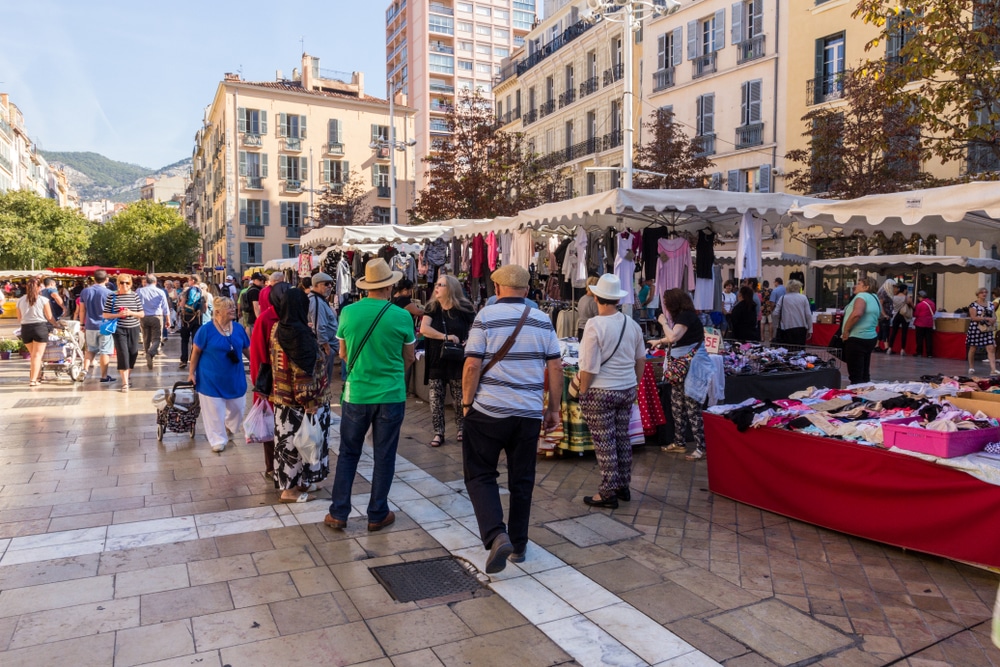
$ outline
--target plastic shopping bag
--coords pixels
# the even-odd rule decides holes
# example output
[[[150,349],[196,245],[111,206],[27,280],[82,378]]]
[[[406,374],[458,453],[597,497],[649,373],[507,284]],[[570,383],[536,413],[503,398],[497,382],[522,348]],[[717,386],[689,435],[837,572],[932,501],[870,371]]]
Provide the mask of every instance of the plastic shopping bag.
[[[321,454],[321,445],[325,435],[321,426],[319,416],[315,414],[304,413],[300,427],[293,436],[293,444],[305,464],[312,466],[319,465]]]
[[[645,444],[645,437],[641,417],[641,413],[638,404],[633,404],[631,412],[628,432],[631,446],[637,446]]]
[[[260,399],[255,400],[244,421],[244,427],[247,443],[261,443],[274,440],[274,412],[267,400]]]

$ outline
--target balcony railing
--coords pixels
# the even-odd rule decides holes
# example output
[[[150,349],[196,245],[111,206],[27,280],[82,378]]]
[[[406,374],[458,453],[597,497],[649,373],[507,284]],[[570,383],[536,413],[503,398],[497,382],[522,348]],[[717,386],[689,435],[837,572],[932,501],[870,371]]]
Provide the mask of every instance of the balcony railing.
[[[433,122],[429,124],[429,132],[437,134],[452,134],[448,123],[435,123]]]
[[[430,47],[430,51],[438,53],[449,54],[454,54],[454,48],[450,46],[437,44],[432,44]]]
[[[1000,171],[1000,157],[997,153],[994,146],[989,144],[976,142],[969,142],[966,165],[966,173],[971,174]]]
[[[331,142],[327,144],[327,153],[334,155],[344,155],[344,144],[340,142]]]
[[[656,92],[670,88],[675,85],[675,67],[671,67],[653,72],[653,92]]]
[[[430,83],[429,88],[432,92],[454,94],[455,90],[454,86],[443,84]]]
[[[844,80],[851,70],[846,70],[826,76],[815,78],[807,82],[807,105],[813,105],[823,103],[843,98],[844,92]]]
[[[378,198],[390,198],[391,194],[391,190],[389,185],[377,185],[376,188],[376,194]]]
[[[736,132],[735,149],[742,149],[763,144],[763,130],[764,124],[761,122],[754,122],[736,128]]]
[[[286,234],[286,238],[292,239],[296,239],[301,237],[302,232],[302,228],[297,226],[289,226],[285,228]]]
[[[259,176],[249,176],[244,178],[244,189],[262,189],[262,178]]]
[[[302,184],[300,180],[294,179],[286,179],[284,182],[284,188],[286,192],[302,192]]]
[[[13,165],[12,161],[8,158],[0,155],[0,167],[2,167],[12,174],[13,174]]]
[[[698,57],[692,60],[693,69],[692,78],[698,78],[717,71],[717,52],[712,52]]]
[[[560,94],[558,99],[559,109],[572,103],[576,100],[576,93],[575,89],[567,89],[564,93]]]
[[[602,143],[602,150],[607,150],[621,146],[623,142],[623,130],[613,130],[613,131],[603,136]]]
[[[737,62],[739,64],[761,58],[765,55],[765,35],[761,34],[744,41],[737,44]]]
[[[619,63],[604,71],[603,76],[603,85],[607,86],[622,79],[624,71],[624,67],[623,63]]]
[[[579,91],[579,95],[581,98],[595,92],[599,89],[599,81],[597,76],[593,76],[580,84]]]
[[[562,155],[562,162],[566,162],[586,156],[597,152],[602,149],[603,142],[601,138],[597,137],[592,137],[564,149],[560,152]]]
[[[702,157],[714,155],[716,151],[715,146],[715,133],[711,134],[699,135],[695,137],[695,141],[699,144],[699,149],[696,154],[696,157]]]
[[[260,147],[262,144],[262,138],[260,134],[245,133],[242,137],[242,145],[250,147]]]
[[[538,113],[537,109],[531,109],[522,115],[522,121],[524,125],[528,125],[534,122],[538,119]]]
[[[522,74],[574,40],[592,27],[595,23],[584,21],[580,21],[570,26],[559,35],[528,56],[519,60],[508,63],[494,79],[494,87],[514,76]]]
[[[248,225],[244,227],[245,231],[245,236],[249,238],[263,238],[265,235],[265,227],[260,225]]]
[[[2,133],[11,138],[13,130],[10,125],[4,118],[0,117],[0,133]]]
[[[302,151],[302,139],[295,137],[286,137],[284,140],[284,150],[289,151]]]
[[[549,100],[541,104],[539,108],[539,118],[544,117],[552,113],[555,109],[556,100]]]
[[[435,4],[431,4],[429,7],[429,11],[434,13],[446,15],[450,16],[454,14],[453,9],[445,6]]]
[[[326,185],[326,190],[335,195],[343,195],[344,189],[344,183],[330,183]]]

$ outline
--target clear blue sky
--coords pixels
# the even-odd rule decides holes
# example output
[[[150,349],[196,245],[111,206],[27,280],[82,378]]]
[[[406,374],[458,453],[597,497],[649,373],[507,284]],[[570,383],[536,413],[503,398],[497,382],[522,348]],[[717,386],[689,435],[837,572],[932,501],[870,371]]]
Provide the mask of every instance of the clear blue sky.
[[[0,43],[0,92],[7,92],[24,114],[27,131],[42,149],[59,151],[94,151],[114,159],[157,168],[190,156],[194,135],[224,73],[240,71],[247,80],[273,80],[278,68],[289,78],[293,67],[300,67],[301,37],[307,53],[320,57],[323,69],[364,72],[366,93],[385,97],[384,14],[388,0],[301,0],[291,3],[256,0],[176,0],[172,2],[109,0],[24,0],[20,2],[1,2],[4,28]]]

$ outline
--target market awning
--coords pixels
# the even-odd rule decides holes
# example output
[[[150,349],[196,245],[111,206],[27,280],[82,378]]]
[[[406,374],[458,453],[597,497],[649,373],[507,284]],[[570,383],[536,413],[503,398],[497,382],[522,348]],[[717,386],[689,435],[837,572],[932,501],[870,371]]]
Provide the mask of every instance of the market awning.
[[[300,247],[303,249],[310,249],[320,247],[327,247],[340,244],[343,238],[344,231],[345,227],[328,225],[317,229],[311,230],[300,238]]]
[[[762,264],[769,266],[808,266],[812,260],[807,257],[795,254],[775,251],[765,251],[761,253]],[[736,264],[736,251],[721,251],[715,250],[716,263],[724,266]]]
[[[110,276],[125,274],[136,276],[146,275],[145,271],[124,268],[97,266],[86,266],[82,267],[61,267],[47,269],[53,272],[73,276],[90,276],[98,270],[104,270]]]
[[[858,230],[868,233],[878,230],[889,236],[897,232],[927,235],[992,243],[1000,233],[1000,182],[978,182],[905,192],[871,195],[851,200],[815,202],[791,211],[797,221],[796,226],[807,234],[849,234]]]
[[[440,238],[446,240],[452,239],[452,228],[436,225],[403,226],[399,225],[372,225],[370,226],[354,226],[344,227],[342,245],[348,245],[366,243],[384,243],[407,242],[411,243],[427,241],[433,241]]]
[[[809,263],[810,268],[850,268],[883,274],[916,271],[934,273],[981,273],[1000,272],[1000,260],[959,256],[915,255],[904,254],[900,255],[881,255],[814,260]]]
[[[275,259],[267,261],[262,267],[264,271],[280,271],[288,269],[295,269],[298,265],[298,258],[286,258],[284,259]]]

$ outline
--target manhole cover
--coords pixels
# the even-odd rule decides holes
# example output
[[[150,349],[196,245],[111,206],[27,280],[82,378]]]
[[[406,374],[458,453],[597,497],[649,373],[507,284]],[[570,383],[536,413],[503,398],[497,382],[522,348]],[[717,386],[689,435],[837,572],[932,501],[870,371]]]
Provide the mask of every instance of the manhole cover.
[[[13,407],[18,408],[45,407],[67,406],[78,405],[82,399],[81,397],[75,397],[71,398],[51,398],[29,399],[22,399],[16,402]]]
[[[395,564],[371,568],[371,572],[395,600],[401,602],[410,602],[476,591],[482,588],[480,582],[456,560],[450,557]]]

